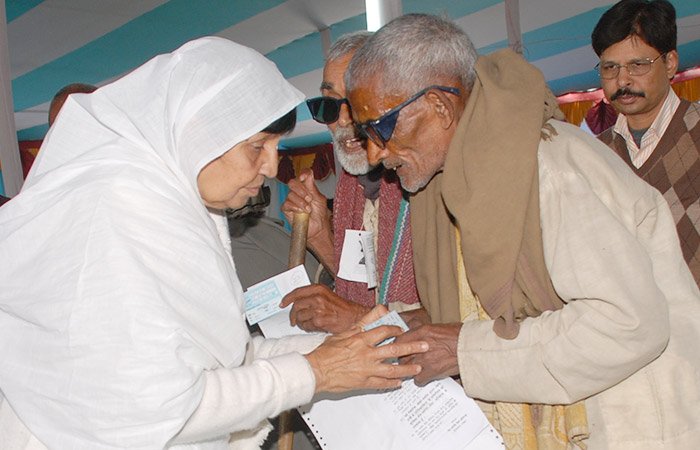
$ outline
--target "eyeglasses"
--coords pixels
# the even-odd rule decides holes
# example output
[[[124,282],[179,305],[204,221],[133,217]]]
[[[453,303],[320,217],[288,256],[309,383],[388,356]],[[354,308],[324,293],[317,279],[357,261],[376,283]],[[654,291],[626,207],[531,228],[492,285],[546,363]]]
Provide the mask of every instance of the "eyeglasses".
[[[318,122],[324,124],[330,124],[335,122],[338,120],[342,104],[344,103],[351,107],[347,99],[347,98],[338,99],[330,97],[316,97],[305,101],[311,113],[313,119]]]
[[[599,62],[595,67],[601,79],[613,79],[617,77],[621,68],[624,67],[628,70],[629,75],[634,76],[639,76],[647,74],[651,69],[651,65],[667,53],[663,53],[653,59],[646,58],[635,60],[627,64],[620,64],[606,63],[602,65]]]
[[[405,107],[425,94],[432,89],[436,89],[459,96],[461,92],[455,88],[436,85],[432,85],[418,92],[399,105],[393,108],[377,119],[368,121],[361,123],[354,123],[356,129],[360,137],[369,139],[380,148],[385,148],[386,144],[390,139],[394,131],[400,111]]]

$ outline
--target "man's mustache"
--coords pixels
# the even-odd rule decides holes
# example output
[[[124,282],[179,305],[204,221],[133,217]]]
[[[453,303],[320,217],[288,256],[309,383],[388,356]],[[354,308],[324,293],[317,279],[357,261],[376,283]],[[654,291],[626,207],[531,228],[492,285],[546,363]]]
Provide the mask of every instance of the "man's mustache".
[[[636,96],[638,97],[645,98],[645,96],[644,92],[636,91],[634,91],[628,88],[623,88],[618,90],[617,90],[615,94],[611,97],[610,101],[614,101],[621,96],[629,95],[632,96]]]

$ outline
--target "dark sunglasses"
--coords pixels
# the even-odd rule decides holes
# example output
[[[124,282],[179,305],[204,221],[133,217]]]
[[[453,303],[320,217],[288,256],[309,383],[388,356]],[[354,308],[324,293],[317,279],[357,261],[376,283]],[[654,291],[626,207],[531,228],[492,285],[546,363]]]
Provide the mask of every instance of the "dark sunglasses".
[[[323,124],[330,124],[335,122],[338,120],[342,104],[344,103],[351,107],[347,99],[347,98],[338,99],[330,97],[316,97],[305,101],[311,113],[313,120]]]
[[[405,107],[425,94],[432,89],[436,89],[459,96],[461,92],[456,88],[436,85],[432,85],[418,92],[399,105],[395,107],[377,119],[368,121],[361,123],[354,123],[356,129],[360,137],[369,139],[380,148],[385,148],[386,144],[390,139],[394,131],[400,111]]]

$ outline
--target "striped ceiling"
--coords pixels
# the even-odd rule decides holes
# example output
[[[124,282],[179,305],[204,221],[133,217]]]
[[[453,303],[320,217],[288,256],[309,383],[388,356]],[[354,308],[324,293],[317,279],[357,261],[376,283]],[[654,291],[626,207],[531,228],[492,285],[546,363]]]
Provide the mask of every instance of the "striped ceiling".
[[[343,33],[366,28],[364,0],[9,0],[5,0],[15,119],[19,140],[43,138],[47,128],[48,104],[55,92],[72,81],[103,85],[138,66],[156,54],[171,51],[190,39],[206,35],[218,35],[257,49],[275,62],[285,76],[308,96],[317,96],[323,63],[321,30],[329,28],[332,41]],[[593,69],[598,60],[590,47],[590,33],[601,15],[615,0],[521,0],[519,7],[525,57],[541,69],[556,94],[598,88],[599,81]],[[457,21],[470,36],[481,53],[488,53],[507,46],[504,2],[496,0],[403,0],[403,11],[445,14]],[[671,0],[677,11],[681,70],[700,65],[700,0]],[[299,123],[294,133],[281,143],[289,147],[311,145],[331,140],[326,128],[313,122],[305,108],[299,108]]]

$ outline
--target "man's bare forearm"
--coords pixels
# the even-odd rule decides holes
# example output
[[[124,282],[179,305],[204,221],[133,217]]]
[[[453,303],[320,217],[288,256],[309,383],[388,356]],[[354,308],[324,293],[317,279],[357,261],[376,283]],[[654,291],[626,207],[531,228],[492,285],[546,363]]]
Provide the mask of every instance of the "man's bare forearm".
[[[333,230],[325,228],[314,237],[309,237],[307,241],[307,246],[314,254],[322,265],[335,277],[337,272],[334,249],[334,241]]]

